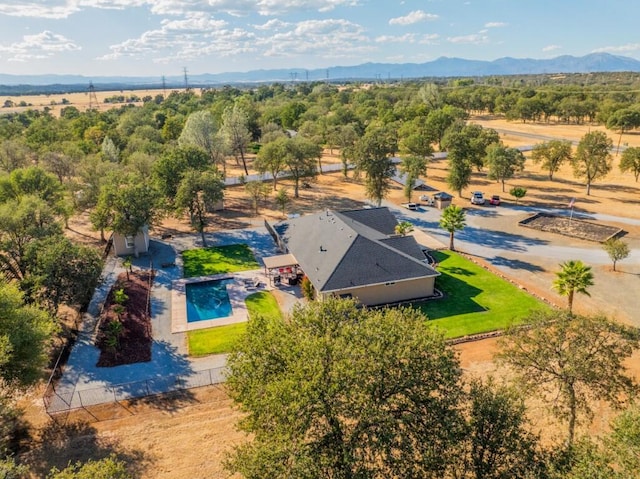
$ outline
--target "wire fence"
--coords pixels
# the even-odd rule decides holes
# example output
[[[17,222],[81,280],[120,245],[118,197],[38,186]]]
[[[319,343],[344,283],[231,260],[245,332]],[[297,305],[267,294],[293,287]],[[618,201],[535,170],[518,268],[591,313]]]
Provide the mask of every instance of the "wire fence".
[[[44,398],[44,403],[47,414],[54,420],[60,417],[66,417],[71,411],[83,409],[95,419],[100,420],[92,412],[91,408],[99,405],[114,404],[122,405],[123,402],[153,396],[223,383],[225,379],[226,367],[220,367],[197,371],[193,371],[188,374],[164,376],[137,381],[81,390],[77,390],[72,386],[57,386],[52,382],[48,383]]]

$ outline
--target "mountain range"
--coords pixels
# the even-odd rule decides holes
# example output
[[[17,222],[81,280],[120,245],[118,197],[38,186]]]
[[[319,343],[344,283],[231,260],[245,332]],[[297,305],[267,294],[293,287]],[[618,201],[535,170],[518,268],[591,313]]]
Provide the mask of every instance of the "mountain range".
[[[277,69],[207,74],[189,75],[188,80],[189,86],[210,86],[226,84],[301,81],[343,81],[392,80],[446,77],[469,77],[538,74],[614,72],[640,72],[640,61],[629,57],[612,55],[607,53],[594,53],[579,57],[566,55],[548,59],[522,59],[506,57],[490,61],[473,60],[443,57],[424,63],[368,63],[352,66],[338,66],[320,69]],[[110,76],[94,77],[83,75],[13,75],[0,73],[0,86],[35,85],[87,85],[91,82],[98,90],[110,85],[138,85],[148,87],[159,87],[165,82],[165,87],[185,86],[185,76],[168,76],[164,78],[146,76],[142,77]]]

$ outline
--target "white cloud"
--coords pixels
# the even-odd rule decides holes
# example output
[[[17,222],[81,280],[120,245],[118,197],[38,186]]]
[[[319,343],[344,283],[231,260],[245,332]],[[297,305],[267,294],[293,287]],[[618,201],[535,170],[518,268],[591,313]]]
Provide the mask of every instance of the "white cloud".
[[[0,15],[57,19],[67,18],[72,15],[86,9],[122,9],[133,7],[148,6],[152,13],[162,15],[181,15],[191,13],[204,13],[217,14],[224,13],[234,16],[245,16],[251,13],[257,13],[261,15],[273,15],[296,11],[306,11],[313,10],[321,12],[327,12],[341,6],[356,6],[360,5],[360,0],[214,0],[45,0],[6,0],[0,4]]]
[[[153,4],[152,0],[49,0],[40,2],[19,0],[14,2],[10,1],[0,4],[0,15],[20,17],[29,17],[55,19],[61,19],[66,18],[85,9],[91,8],[102,9],[124,9],[130,7],[135,7],[147,4]]]
[[[592,53],[608,52],[619,53],[623,53],[634,52],[640,50],[640,43],[628,43],[628,44],[616,46],[609,46],[596,49],[593,50]]]
[[[507,26],[508,24],[504,22],[487,22],[489,23],[485,23],[484,27],[487,28],[495,28]]]
[[[360,58],[363,53],[371,51],[370,40],[365,34],[361,26],[346,20],[338,19],[329,19],[325,20],[311,20],[298,23],[289,31],[258,39],[255,43],[264,50],[264,56],[273,57],[293,57],[301,55],[307,56],[314,55],[323,58]]]
[[[236,0],[145,0],[151,7],[152,12],[158,14],[168,14],[179,15],[191,12],[201,12],[213,14],[225,13],[234,16],[246,16],[253,13],[265,16],[272,16],[297,11],[307,11],[312,10],[322,12],[330,11],[339,6],[359,6],[359,0]]]
[[[380,43],[416,43],[417,39],[417,34],[411,34],[407,33],[407,34],[401,36],[385,35],[375,38],[375,42]]]
[[[461,36],[448,37],[447,39],[450,43],[459,44],[481,44],[488,43],[488,38],[486,35],[478,33],[479,34],[473,34]]]
[[[242,29],[228,29],[226,21],[213,19],[203,13],[189,15],[188,18],[162,21],[161,28],[145,32],[138,38],[130,39],[115,45],[110,46],[111,53],[98,58],[102,60],[113,60],[123,57],[138,57],[147,56],[157,62],[164,62],[174,59],[186,60],[207,55],[214,53],[218,56],[227,56],[255,50],[252,44],[255,35]]]
[[[438,15],[427,13],[421,10],[417,10],[411,12],[405,16],[401,17],[396,17],[389,20],[389,25],[409,25],[425,21],[435,20],[439,18]]]
[[[562,47],[558,45],[557,45],[554,44],[543,47],[542,50],[544,52],[548,52],[557,50],[562,48]]]
[[[426,34],[422,36],[422,37],[419,41],[420,44],[432,45],[437,44],[436,40],[440,39],[438,34]]]
[[[48,31],[44,31],[34,35],[25,35],[22,41],[4,45],[0,44],[0,52],[9,54],[9,61],[17,61],[22,62],[37,59],[42,59],[51,57],[58,53],[82,50],[81,48],[70,40],[61,35]]]
[[[284,22],[280,20],[276,19],[272,19],[263,24],[259,25],[252,25],[256,30],[265,31],[277,31],[286,28],[291,25],[289,22]]]
[[[239,28],[231,29],[225,21],[212,19],[207,14],[199,13],[180,20],[163,20],[161,28],[148,31],[137,38],[130,39],[110,47],[111,52],[99,59],[104,60],[115,60],[123,57],[148,58],[157,63],[164,63],[174,60],[187,60],[211,55],[217,58],[252,53],[254,57],[276,57],[317,56],[323,58],[359,58],[365,52],[371,51],[370,40],[360,25],[342,19],[313,20],[296,23],[288,23],[276,20],[255,27],[255,32]]]

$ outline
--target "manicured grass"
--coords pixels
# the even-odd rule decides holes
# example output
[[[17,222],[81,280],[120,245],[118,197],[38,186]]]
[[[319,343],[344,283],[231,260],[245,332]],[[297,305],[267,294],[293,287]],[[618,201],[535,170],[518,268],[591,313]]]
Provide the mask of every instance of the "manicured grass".
[[[483,268],[455,253],[447,251],[434,252],[434,257],[439,264],[438,271],[442,274],[436,280],[436,288],[445,293],[446,298],[413,304],[428,316],[430,323],[444,330],[447,337],[451,338],[503,329],[513,322],[519,322],[533,311],[548,308],[546,304]]]
[[[248,246],[244,244],[237,244],[235,245],[195,249],[186,251],[182,254],[184,270],[184,278],[193,277],[257,269],[261,267]]]
[[[246,331],[246,322],[229,325],[192,331],[188,332],[188,338],[189,352],[191,356],[203,356],[213,354],[218,354],[227,353],[231,351],[235,342]],[[282,315],[275,297],[269,292],[257,292],[247,297],[245,301],[248,311],[250,317],[257,315],[267,316],[281,319]]]
[[[189,354],[192,356],[204,356],[212,354],[222,354],[230,351],[234,343],[246,330],[246,323],[237,323],[228,325],[205,329],[196,330],[188,332],[188,342]]]

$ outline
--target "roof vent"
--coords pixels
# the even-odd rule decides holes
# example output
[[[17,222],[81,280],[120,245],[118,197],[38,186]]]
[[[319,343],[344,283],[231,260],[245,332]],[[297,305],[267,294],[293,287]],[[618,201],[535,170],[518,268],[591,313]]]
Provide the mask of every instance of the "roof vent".
[[[320,244],[319,250],[320,252],[324,252],[327,250],[321,245]]]

